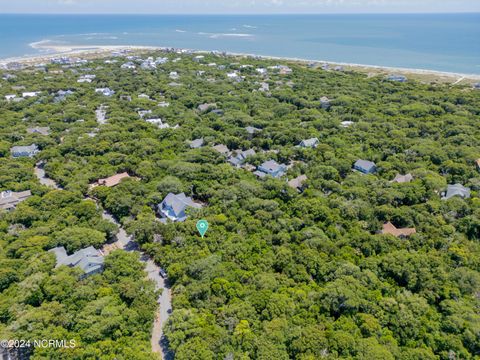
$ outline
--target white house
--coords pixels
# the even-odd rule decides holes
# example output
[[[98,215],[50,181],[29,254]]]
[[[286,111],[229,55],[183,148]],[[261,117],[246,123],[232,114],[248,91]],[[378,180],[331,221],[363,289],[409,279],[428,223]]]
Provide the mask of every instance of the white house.
[[[108,88],[98,88],[94,90],[96,91],[95,92],[109,97],[115,94],[115,91]]]

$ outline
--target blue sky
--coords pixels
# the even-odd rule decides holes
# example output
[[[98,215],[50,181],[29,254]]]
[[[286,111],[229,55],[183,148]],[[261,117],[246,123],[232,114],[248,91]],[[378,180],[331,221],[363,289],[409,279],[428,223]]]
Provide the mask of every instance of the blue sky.
[[[185,13],[192,14],[221,14],[244,13],[253,14],[276,13],[376,13],[457,12],[480,12],[480,0],[0,0],[0,13],[116,13],[181,14]]]

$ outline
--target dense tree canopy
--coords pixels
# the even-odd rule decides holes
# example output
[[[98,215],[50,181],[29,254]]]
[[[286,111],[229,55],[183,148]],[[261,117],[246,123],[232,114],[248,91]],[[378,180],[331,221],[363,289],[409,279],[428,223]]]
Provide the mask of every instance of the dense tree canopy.
[[[95,60],[86,65],[46,67],[15,72],[16,78],[1,82],[0,95],[11,94],[13,85],[42,91],[38,97],[17,102],[0,100],[0,190],[31,190],[33,195],[12,212],[0,214],[0,333],[2,338],[43,337],[50,335],[78,339],[81,345],[58,358],[149,359],[149,336],[155,305],[155,294],[134,254],[115,251],[106,258],[105,272],[78,281],[78,268],[55,268],[54,256],[45,251],[61,244],[70,252],[91,245],[98,247],[113,238],[117,229],[105,220],[89,195],[115,216],[155,260],[166,268],[173,290],[173,311],[165,332],[176,359],[309,359],[328,358],[385,359],[473,359],[480,356],[480,199],[480,176],[474,161],[480,157],[480,92],[459,86],[425,84],[418,82],[397,83],[352,72],[326,71],[291,62],[292,74],[283,75],[270,68],[265,76],[254,70],[278,64],[272,60],[206,55],[204,63],[194,63],[190,55],[156,53],[171,60],[153,70],[119,68],[124,58],[115,63]],[[233,167],[211,146],[224,143],[231,150],[255,149],[256,155],[247,160],[254,167],[269,159],[290,165],[286,177],[259,179],[248,170]],[[169,193],[184,192],[205,206],[190,213],[185,223],[159,223],[156,205]],[[33,173],[34,163],[43,159],[47,174],[65,189],[56,191],[39,184]],[[415,227],[417,233],[405,239],[377,233],[388,220],[398,227]],[[42,151],[33,159],[11,159],[10,146],[37,144]],[[448,184],[459,183],[471,189],[471,198],[440,199]],[[125,171],[132,176],[116,186],[88,188],[95,181]],[[373,160],[379,169],[373,176],[351,171],[357,159]],[[172,127],[164,130],[141,119],[138,110],[151,110],[150,118],[160,118]],[[285,182],[302,174],[308,177],[304,191],[298,192]],[[211,224],[205,239],[199,237],[194,224],[202,217]],[[26,128],[32,126],[50,126],[51,135],[28,134]],[[107,123],[99,126],[94,113],[103,104],[107,110]],[[296,147],[302,139],[319,138],[319,146],[307,149]],[[202,103],[215,103],[224,115],[196,109]],[[410,173],[415,177],[410,183],[391,183],[395,175]],[[71,89],[74,93],[61,102],[53,101],[55,91]],[[93,89],[107,86],[117,92],[111,98],[96,94]],[[77,83],[77,77],[91,72],[97,76],[93,83]],[[193,150],[187,142],[202,137],[205,146]],[[237,70],[244,80],[232,82],[225,73]],[[49,358],[51,350],[35,351],[35,359]],[[171,86],[170,71],[179,72],[178,86]],[[321,97],[331,98],[330,108],[322,108]],[[249,125],[262,130],[252,135],[244,130]],[[270,91],[258,91],[261,82],[268,82]],[[340,126],[343,121],[353,121],[349,127]]]

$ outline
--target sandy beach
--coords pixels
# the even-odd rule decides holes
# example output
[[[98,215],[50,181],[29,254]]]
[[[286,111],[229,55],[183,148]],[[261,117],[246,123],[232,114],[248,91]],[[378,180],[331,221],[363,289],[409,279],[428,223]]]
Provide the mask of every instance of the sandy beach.
[[[225,52],[226,56],[237,57],[253,57],[270,60],[288,61],[303,64],[307,64],[314,63],[319,65],[328,64],[330,68],[337,66],[342,66],[344,70],[361,72],[371,76],[393,74],[404,75],[411,79],[427,82],[445,83],[466,85],[475,83],[480,81],[480,75],[446,72],[431,70],[394,67],[326,61],[317,59],[308,59],[285,57],[279,57],[266,55],[229,52]],[[44,54],[30,56],[0,59],[0,67],[12,62],[22,63],[28,65],[35,65],[49,62],[51,59],[63,56],[78,57],[89,59],[106,57],[115,51],[129,51],[139,53],[171,49],[172,47],[117,45],[51,45],[41,42],[31,44],[32,48],[43,51]],[[206,54],[211,51],[190,49],[174,49],[188,51],[198,54]]]

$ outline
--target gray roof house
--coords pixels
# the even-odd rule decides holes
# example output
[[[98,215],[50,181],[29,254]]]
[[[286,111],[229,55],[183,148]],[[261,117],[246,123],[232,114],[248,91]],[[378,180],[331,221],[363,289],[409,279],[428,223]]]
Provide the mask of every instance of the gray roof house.
[[[356,161],[353,167],[355,171],[356,170],[362,173],[367,174],[371,174],[375,173],[377,169],[375,163],[370,161],[360,159]]]
[[[228,160],[229,163],[234,166],[239,167],[244,164],[248,156],[253,156],[257,153],[252,149],[248,149],[248,150],[237,152],[239,151],[237,151],[235,156],[231,156]]]
[[[214,146],[211,148],[223,155],[227,156],[231,153],[227,146],[222,144],[219,144]]]
[[[204,143],[204,139],[202,138],[198,138],[200,139],[194,139],[196,140],[189,141],[189,144],[190,148],[195,149],[200,148],[202,147]]]
[[[470,189],[465,187],[460,184],[456,184],[452,185],[448,185],[447,190],[441,194],[443,195],[442,200],[447,200],[455,196],[458,196],[465,199],[466,198],[470,198],[471,194]]]
[[[36,144],[33,144],[29,146],[15,146],[10,149],[12,156],[16,158],[19,157],[32,157],[39,152],[39,150]]]
[[[304,148],[315,148],[317,145],[318,147],[319,142],[318,138],[312,138],[310,139],[302,140],[298,146]]]
[[[395,75],[389,75],[387,78],[387,80],[397,82],[405,82],[407,81],[407,77],[403,75],[397,75],[393,74]]]
[[[8,191],[4,191],[0,193],[0,209],[6,210],[9,211],[13,210],[17,205],[19,203],[25,200],[29,197],[31,196],[31,194],[30,190],[26,190],[28,191],[16,192]]]
[[[56,266],[57,268],[63,265],[71,267],[79,266],[85,273],[82,277],[83,278],[90,275],[101,272],[103,269],[104,258],[101,253],[92,246],[82,249],[76,252],[69,256],[66,251],[64,247],[57,247],[48,251],[56,255],[57,262]]]
[[[27,133],[32,134],[38,134],[46,136],[49,135],[50,129],[49,127],[30,127],[32,128],[27,128]]]
[[[205,112],[209,110],[213,109],[217,107],[216,103],[205,103],[200,105],[199,105],[197,109],[201,112]]]
[[[283,164],[279,164],[274,160],[269,160],[260,165],[254,173],[257,176],[262,178],[266,176],[267,175],[269,175],[275,178],[278,178],[284,175],[287,170],[287,166]]]
[[[252,135],[257,132],[261,132],[262,131],[261,129],[250,126],[246,126],[248,127],[245,127],[245,131],[246,130],[248,134]]]
[[[330,108],[331,104],[331,102],[329,98],[325,96],[323,96],[320,100],[321,108],[326,110]]]
[[[185,211],[188,207],[197,208],[197,209],[201,208],[201,205],[196,203],[189,197],[188,197],[183,193],[177,194],[169,193],[161,203],[157,207],[159,213],[163,218],[168,219],[175,222],[176,221],[182,222],[186,220],[187,216]]]

